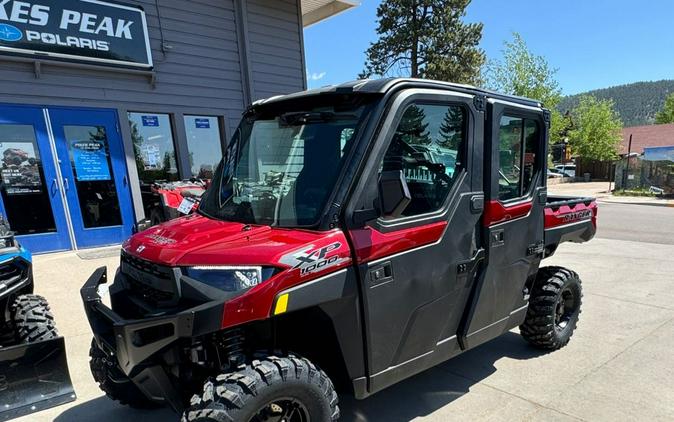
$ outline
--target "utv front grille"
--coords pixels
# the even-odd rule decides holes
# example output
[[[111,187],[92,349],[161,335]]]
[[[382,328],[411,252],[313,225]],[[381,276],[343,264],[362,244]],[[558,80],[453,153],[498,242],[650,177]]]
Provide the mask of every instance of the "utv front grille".
[[[127,283],[130,294],[141,300],[152,307],[166,307],[175,305],[179,298],[177,282],[172,268],[153,263],[130,255],[123,252],[121,258],[121,271],[124,275]]]
[[[8,290],[13,288],[28,278],[29,266],[26,262],[18,259],[14,259],[0,264],[0,294]]]
[[[171,292],[166,292],[154,288],[127,276],[127,281],[131,290],[137,297],[141,298],[146,302],[152,305],[159,305],[163,303],[170,302],[173,300],[174,296]]]

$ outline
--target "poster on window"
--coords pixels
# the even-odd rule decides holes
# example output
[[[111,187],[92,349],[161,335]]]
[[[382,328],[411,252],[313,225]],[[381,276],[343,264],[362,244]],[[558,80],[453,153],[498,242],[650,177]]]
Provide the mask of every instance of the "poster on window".
[[[81,182],[94,181],[107,181],[111,180],[111,176],[104,142],[98,141],[83,141],[75,140],[71,144],[77,180]]]
[[[155,145],[149,144],[151,145],[143,145],[141,148],[141,156],[144,166],[144,170],[155,170],[161,168],[160,158],[161,156],[159,147]]]
[[[39,164],[33,143],[29,141],[24,142],[0,142],[0,151],[2,154],[2,162],[1,177],[6,191],[8,195],[16,195],[42,192],[42,182],[39,170]]]

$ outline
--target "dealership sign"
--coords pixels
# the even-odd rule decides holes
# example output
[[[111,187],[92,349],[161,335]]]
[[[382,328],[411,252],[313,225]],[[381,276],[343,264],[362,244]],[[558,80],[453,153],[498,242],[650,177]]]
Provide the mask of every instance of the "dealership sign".
[[[40,57],[145,68],[153,67],[145,14],[141,8],[95,0],[40,0],[36,2],[4,0],[0,0],[0,52],[5,52]]]

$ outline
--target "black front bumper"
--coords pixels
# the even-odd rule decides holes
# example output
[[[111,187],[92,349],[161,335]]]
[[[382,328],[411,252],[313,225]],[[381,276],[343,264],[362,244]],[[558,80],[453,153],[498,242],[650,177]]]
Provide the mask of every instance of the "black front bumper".
[[[176,383],[165,370],[166,364],[162,360],[161,354],[181,339],[193,338],[220,330],[224,301],[217,300],[207,301],[189,309],[141,319],[126,319],[104,304],[98,292],[99,286],[107,282],[107,269],[103,267],[95,271],[80,291],[87,316],[97,344],[105,353],[116,358],[120,368],[148,398],[156,402],[168,404],[177,411],[181,411],[183,404]],[[111,291],[111,295],[126,296],[126,291],[115,292]],[[123,284],[124,275],[118,272],[117,277],[121,279],[119,284]]]
[[[5,299],[23,294],[31,294],[33,291],[33,282],[32,263],[20,256],[17,256],[12,259],[0,263],[0,306]],[[1,312],[5,309],[0,309]]]

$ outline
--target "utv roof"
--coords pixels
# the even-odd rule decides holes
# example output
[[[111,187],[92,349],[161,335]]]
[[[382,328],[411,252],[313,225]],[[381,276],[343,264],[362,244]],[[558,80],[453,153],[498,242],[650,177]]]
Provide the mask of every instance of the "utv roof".
[[[282,101],[323,95],[346,94],[353,94],[357,93],[368,94],[385,94],[394,89],[409,88],[428,88],[475,94],[481,94],[490,98],[494,98],[532,107],[544,107],[539,101],[522,97],[506,95],[472,86],[440,81],[406,78],[387,78],[389,79],[365,80],[358,80],[336,85],[331,85],[319,88],[286,95],[277,96],[259,100],[253,103],[252,107],[274,103]]]

